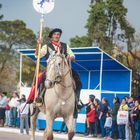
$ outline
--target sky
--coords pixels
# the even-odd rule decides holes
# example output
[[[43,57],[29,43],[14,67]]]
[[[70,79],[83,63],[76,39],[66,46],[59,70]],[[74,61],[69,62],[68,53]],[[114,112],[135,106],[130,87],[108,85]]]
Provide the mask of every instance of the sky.
[[[88,12],[89,8],[90,0],[55,0],[55,6],[54,10],[50,13],[45,15],[45,26],[47,26],[51,28],[61,28],[63,31],[62,38],[61,38],[64,42],[68,42],[70,38],[77,36],[75,35],[83,36],[81,35],[86,35],[87,31],[84,27],[86,25],[86,21],[88,18]],[[4,20],[12,20],[19,19],[24,20],[24,21],[27,25],[28,28],[31,28],[36,34],[39,30],[40,22],[40,14],[35,11],[32,5],[32,0],[0,0],[1,5],[2,3],[2,8],[0,11],[4,16]],[[124,0],[125,5],[128,9],[127,19],[131,24],[138,31],[140,31],[140,0]]]

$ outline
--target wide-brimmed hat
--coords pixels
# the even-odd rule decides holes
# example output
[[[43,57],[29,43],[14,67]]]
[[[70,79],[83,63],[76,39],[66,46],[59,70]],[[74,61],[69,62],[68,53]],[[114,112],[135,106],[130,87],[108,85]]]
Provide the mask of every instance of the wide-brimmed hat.
[[[62,34],[62,30],[58,28],[56,28],[51,31],[50,32],[48,37],[52,38],[53,33],[58,32],[60,33],[60,36]]]

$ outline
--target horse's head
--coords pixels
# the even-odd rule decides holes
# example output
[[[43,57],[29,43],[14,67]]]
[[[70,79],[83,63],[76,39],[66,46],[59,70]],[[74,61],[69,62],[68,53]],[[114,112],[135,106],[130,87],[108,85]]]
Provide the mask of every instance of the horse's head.
[[[46,88],[50,88],[54,86],[53,85],[56,83],[60,83],[62,79],[63,76],[64,66],[66,62],[66,59],[63,53],[62,55],[59,50],[57,53],[53,51],[50,55],[48,62],[46,77]]]

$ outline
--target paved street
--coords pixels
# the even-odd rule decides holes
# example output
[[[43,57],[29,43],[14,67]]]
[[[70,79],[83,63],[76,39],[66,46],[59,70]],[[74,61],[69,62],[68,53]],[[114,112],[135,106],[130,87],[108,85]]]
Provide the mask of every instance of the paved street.
[[[10,132],[12,133],[0,132],[0,140],[30,140],[30,136],[17,134]],[[36,136],[36,140],[42,140],[42,137],[40,136]],[[60,139],[56,138],[53,140],[66,140],[64,139]]]
[[[30,140],[30,136],[31,138],[30,134],[29,136],[24,134],[22,136],[19,132],[19,129],[15,128],[11,128],[5,127],[4,128],[0,128],[0,140]],[[76,134],[73,139],[74,140],[82,140],[80,139],[85,140],[100,140],[100,138],[92,138],[86,137],[82,135]],[[55,132],[54,133],[54,140],[67,140],[67,134],[62,133],[60,134],[59,134]],[[43,134],[43,131],[37,131],[36,134],[36,140],[42,140],[43,136],[42,138]],[[31,131],[30,132],[31,134]]]

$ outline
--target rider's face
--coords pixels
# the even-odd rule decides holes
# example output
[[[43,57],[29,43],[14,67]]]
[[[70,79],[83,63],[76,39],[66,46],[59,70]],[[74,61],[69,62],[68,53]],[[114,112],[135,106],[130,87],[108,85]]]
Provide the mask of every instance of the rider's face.
[[[60,39],[61,34],[58,32],[54,32],[56,33],[53,33],[52,37],[52,41],[58,42]]]

